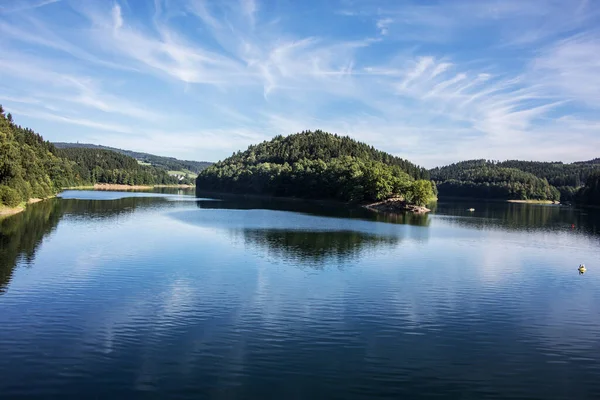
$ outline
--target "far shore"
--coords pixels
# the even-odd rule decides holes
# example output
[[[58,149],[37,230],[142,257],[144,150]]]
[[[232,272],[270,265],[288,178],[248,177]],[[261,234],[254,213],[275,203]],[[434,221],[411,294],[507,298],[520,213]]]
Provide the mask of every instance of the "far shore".
[[[560,201],[544,200],[518,200],[502,199],[484,198],[468,197],[446,196],[439,196],[439,201],[471,201],[494,202],[510,203],[533,204],[560,204]]]
[[[110,191],[146,191],[151,190],[154,188],[177,188],[186,189],[196,187],[192,185],[183,184],[179,185],[132,185],[110,184],[95,184],[93,185],[69,187],[62,189],[65,190],[94,190],[103,191],[101,190]],[[23,212],[28,204],[33,204],[56,196],[49,196],[43,199],[41,198],[32,198],[15,207],[9,207],[0,205],[0,219],[2,219]]]
[[[535,204],[559,204],[561,203],[557,201],[545,200],[507,200],[507,202],[512,203],[516,203]]]
[[[65,188],[65,190],[99,190],[116,191],[139,190],[151,190],[154,188],[192,188],[196,186],[192,185],[183,184],[179,185],[134,185],[116,184],[112,184],[96,183],[98,184],[83,186],[78,186]]]

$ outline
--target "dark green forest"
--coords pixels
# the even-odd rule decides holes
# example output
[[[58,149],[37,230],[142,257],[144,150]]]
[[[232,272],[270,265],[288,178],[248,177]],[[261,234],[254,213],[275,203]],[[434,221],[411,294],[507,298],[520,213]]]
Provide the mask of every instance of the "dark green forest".
[[[101,183],[135,185],[172,184],[185,183],[192,183],[193,180],[186,178],[181,181],[176,176],[170,176],[166,170],[150,166],[142,165],[134,158],[112,151],[100,149],[82,148],[66,148],[57,150],[58,155],[75,163],[74,168],[78,176],[83,182],[90,183]]]
[[[230,157],[213,165],[200,173],[196,181],[197,191],[212,191],[288,197],[337,200],[349,202],[370,202],[400,196],[415,204],[425,204],[435,197],[435,186],[428,180],[429,175],[426,170],[410,162],[375,149],[371,146],[352,139],[320,131],[307,131],[289,136],[277,136],[271,140],[249,147],[245,152],[237,152]]]
[[[540,178],[545,178],[549,183],[557,188],[561,194],[561,201],[565,202],[570,201],[574,201],[576,195],[579,190],[585,183],[588,177],[595,172],[600,171],[600,158],[594,160],[572,163],[571,164],[559,162],[540,162],[511,160],[498,163],[499,166],[511,168],[516,168],[525,172],[529,172]]]
[[[99,145],[83,143],[54,142],[55,147],[62,149],[83,148],[101,150],[107,150],[122,154],[133,158],[139,161],[150,164],[155,167],[171,171],[187,170],[196,174],[198,173],[212,164],[211,162],[201,161],[181,160],[171,157],[167,157],[159,156],[147,153],[125,150],[117,148]]]
[[[10,113],[6,114],[0,105],[0,203],[10,207],[14,207],[32,198],[44,198],[55,194],[65,187],[83,184],[75,172],[74,163],[57,155],[57,150],[51,143],[44,140],[41,136],[30,129],[15,124]]]
[[[482,160],[465,161],[428,171],[406,160],[396,157],[353,139],[320,131],[307,131],[285,137],[281,135],[233,154],[231,157],[205,168],[209,163],[185,161],[134,152],[138,159],[126,155],[124,150],[114,151],[96,145],[62,144],[60,149],[32,130],[16,125],[10,113],[5,113],[0,105],[0,205],[15,207],[32,198],[43,198],[54,195],[64,188],[99,183],[141,185],[193,183],[188,177],[183,180],[168,174],[167,169],[201,170],[196,180],[198,191],[212,191],[314,199],[329,199],[360,203],[378,201],[393,197],[402,197],[411,203],[422,205],[435,198],[438,192],[441,197],[460,197],[496,199],[571,201],[583,204],[600,205],[599,185],[600,159],[574,163],[521,161],[511,160],[502,162]],[[138,161],[142,158],[156,165],[145,165]]]
[[[578,192],[577,197],[577,201],[582,204],[590,205],[595,206],[600,206],[600,171],[596,171],[595,173],[589,175],[587,179],[584,187]]]
[[[176,177],[169,176],[165,169],[142,165],[136,159],[112,151],[97,149],[59,149],[29,128],[24,128],[14,122],[11,113],[5,113],[0,105],[0,205],[15,207],[32,198],[45,198],[56,194],[65,188],[100,183],[137,184],[149,185],[160,184],[193,183],[191,179],[181,181]]]
[[[541,162],[519,161],[513,160],[501,162],[482,160],[470,160],[430,170],[431,176],[438,186],[440,197],[449,196],[494,199],[547,200],[576,201],[578,193],[589,176],[600,169],[600,165],[595,160],[568,164],[557,162]]]

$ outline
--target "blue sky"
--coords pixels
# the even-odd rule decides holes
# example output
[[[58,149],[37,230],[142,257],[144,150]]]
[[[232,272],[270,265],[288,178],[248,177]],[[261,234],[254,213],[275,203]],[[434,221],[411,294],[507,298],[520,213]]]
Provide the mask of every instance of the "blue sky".
[[[0,102],[19,124],[33,128],[49,140],[89,142],[187,159],[216,161],[236,151],[279,134],[285,135],[308,129],[320,129],[349,136],[428,167],[474,158],[576,161],[600,156],[600,2],[589,0],[415,0],[411,1],[373,0],[113,0],[0,0]]]

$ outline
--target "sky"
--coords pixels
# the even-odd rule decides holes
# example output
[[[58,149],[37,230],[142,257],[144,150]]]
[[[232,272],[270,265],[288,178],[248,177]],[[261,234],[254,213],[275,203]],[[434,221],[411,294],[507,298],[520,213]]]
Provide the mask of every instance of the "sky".
[[[476,157],[497,160],[514,159],[570,162],[600,157],[600,0],[109,0],[0,0],[0,102],[19,124],[41,133],[47,140],[92,143],[186,159],[216,161],[276,135],[318,129],[349,136],[429,168]]]

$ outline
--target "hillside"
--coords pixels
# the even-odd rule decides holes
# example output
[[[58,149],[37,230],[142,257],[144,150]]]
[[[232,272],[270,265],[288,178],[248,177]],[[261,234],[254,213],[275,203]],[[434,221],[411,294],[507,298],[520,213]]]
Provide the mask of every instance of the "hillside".
[[[579,191],[576,197],[576,201],[581,204],[596,207],[600,207],[600,170],[591,175],[587,178],[585,186]]]
[[[443,167],[430,170],[433,179],[441,189],[440,196],[450,196],[449,191],[453,192],[452,196],[471,197],[470,193],[479,189],[469,189],[469,185],[475,187],[478,183],[484,182],[494,183],[495,190],[488,195],[494,198],[504,198],[508,195],[514,197],[514,189],[528,180],[525,176],[514,171],[509,177],[503,169],[509,169],[516,170],[533,175],[539,179],[546,181],[560,192],[560,201],[574,201],[578,192],[583,186],[589,176],[600,170],[600,159],[572,163],[552,162],[542,162],[511,160],[500,162],[481,160],[475,160],[465,161]],[[541,191],[534,193],[529,189],[525,188],[525,196],[529,199],[542,199]],[[485,177],[479,176],[475,182],[470,175],[486,175]],[[505,191],[498,190],[500,186],[505,186]],[[450,181],[462,181],[461,185]],[[497,177],[493,177],[496,173],[492,171],[498,171]],[[533,185],[540,185],[544,186],[544,182]],[[482,169],[477,174],[476,169]]]
[[[560,192],[545,179],[538,177],[531,173],[515,168],[504,167],[500,164],[482,160],[470,160],[435,169],[430,170],[432,179],[436,182],[440,197],[462,197],[507,200],[547,200],[556,201],[560,199]]]
[[[44,140],[41,136],[30,129],[24,128],[14,123],[10,113],[5,115],[0,105],[0,206],[14,207],[33,198],[44,198],[58,193],[62,188],[82,183],[74,170],[74,163],[57,155],[57,150],[51,143]]]
[[[65,148],[57,150],[57,155],[71,161],[75,164],[73,168],[80,180],[84,182],[93,184],[98,183],[116,184],[137,185],[144,185],[191,183],[194,181],[189,178],[180,179],[175,176],[170,176],[166,170],[152,166],[140,164],[136,159],[123,154],[108,150],[87,148]]]
[[[417,204],[423,204],[435,197],[434,188],[428,180],[428,171],[405,160],[377,150],[370,146],[352,139],[320,131],[308,131],[284,137],[278,136],[269,141],[248,147],[246,151],[237,153],[228,158],[213,165],[201,172],[196,181],[197,191],[212,191],[257,194],[262,195],[320,199],[331,199],[352,202],[371,202],[399,196]]]
[[[175,158],[159,156],[151,154],[126,150],[105,146],[92,144],[80,143],[54,142],[56,148],[62,149],[71,148],[84,148],[102,150],[110,150],[133,158],[143,163],[149,164],[155,167],[161,168],[168,171],[188,171],[195,175],[212,164],[211,162],[200,161],[180,160]]]
[[[499,166],[519,169],[525,172],[531,173],[540,178],[546,179],[549,183],[557,188],[561,192],[561,201],[572,201],[578,190],[583,186],[590,175],[597,171],[600,171],[600,158],[594,160],[571,163],[571,164],[559,162],[545,162],[519,161],[511,160],[498,163]]]

